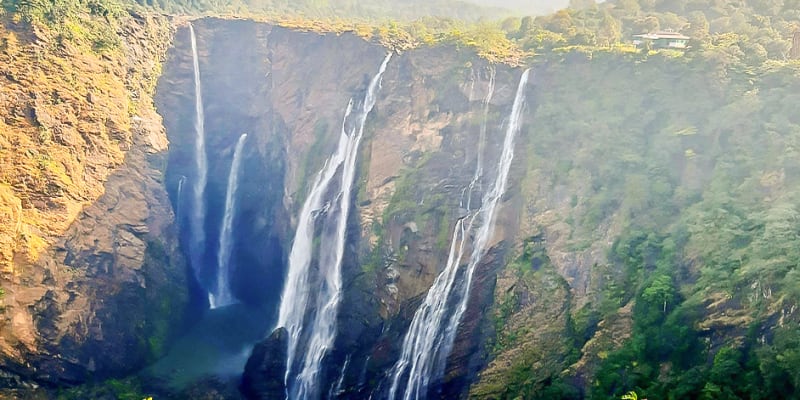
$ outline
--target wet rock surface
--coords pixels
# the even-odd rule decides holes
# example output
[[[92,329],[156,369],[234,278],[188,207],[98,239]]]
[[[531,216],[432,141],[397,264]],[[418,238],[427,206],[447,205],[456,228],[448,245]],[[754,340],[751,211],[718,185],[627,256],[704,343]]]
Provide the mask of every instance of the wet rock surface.
[[[288,335],[285,329],[281,328],[276,330],[266,339],[256,345],[245,367],[240,388],[247,399],[263,400],[281,398],[286,395],[284,382],[286,366],[286,351]]]

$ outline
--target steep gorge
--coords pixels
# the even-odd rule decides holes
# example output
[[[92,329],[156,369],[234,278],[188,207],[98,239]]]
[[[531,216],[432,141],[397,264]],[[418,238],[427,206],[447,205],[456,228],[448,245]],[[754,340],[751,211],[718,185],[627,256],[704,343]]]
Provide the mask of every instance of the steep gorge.
[[[742,326],[757,320],[765,337],[794,323],[793,300],[724,302],[732,289],[707,284],[714,253],[701,251],[700,243],[711,242],[719,249],[734,244],[703,229],[704,210],[713,209],[718,190],[736,180],[759,182],[761,189],[729,189],[734,203],[757,214],[776,201],[786,205],[794,195],[792,158],[764,159],[748,141],[757,141],[759,128],[780,125],[785,136],[770,136],[768,146],[778,146],[798,126],[758,106],[748,122],[730,118],[730,112],[754,104],[774,102],[785,84],[797,85],[792,68],[764,72],[763,80],[749,81],[710,54],[681,58],[576,52],[543,56],[534,67],[509,180],[486,256],[476,268],[473,290],[441,380],[428,392],[431,397],[471,396],[496,399],[516,393],[535,398],[550,390],[572,397],[591,396],[594,377],[610,368],[609,354],[623,354],[638,331],[645,328],[642,313],[655,292],[664,297],[663,313],[685,321],[692,329],[676,337],[699,354],[713,354],[721,348],[749,342]],[[487,63],[468,50],[436,45],[396,54],[386,68],[376,104],[366,123],[342,272],[344,289],[335,344],[326,354],[318,383],[334,397],[385,396],[391,382],[388,377],[414,313],[446,262],[448,241],[464,213],[462,189],[468,185],[477,159],[482,124],[487,126],[486,160],[497,160],[520,70]],[[240,133],[254,134],[258,145],[245,176],[258,176],[259,171],[281,172],[254,181],[272,185],[273,199],[243,196],[243,207],[261,210],[247,221],[273,220],[272,231],[237,237],[257,249],[266,237],[278,244],[272,256],[286,258],[294,220],[315,176],[334,147],[348,100],[361,97],[386,50],[347,33],[340,35],[296,32],[255,22],[212,20],[196,21],[206,81],[226,83],[207,93],[209,118],[227,125],[216,139],[228,153]],[[245,392],[254,397],[269,398],[283,392],[284,331],[258,345],[245,375]],[[182,56],[183,108],[188,107],[188,58]],[[262,290],[268,309],[275,310],[279,290],[277,285]],[[730,279],[755,288],[769,284],[745,276]],[[483,104],[493,78],[496,86],[486,114]],[[179,31],[175,51],[186,54],[186,43]],[[220,188],[225,183],[225,167],[214,173]],[[703,365],[702,361],[682,359],[679,365]],[[186,139],[174,139],[177,148],[189,148]],[[272,278],[286,262],[273,262]],[[744,162],[731,171],[730,156]],[[761,193],[761,202],[745,193]],[[656,381],[680,378],[650,377]]]
[[[797,71],[790,68],[764,72],[761,80],[749,80],[711,59],[573,52],[541,56],[533,66],[505,193],[499,200],[495,227],[475,271],[470,297],[440,381],[431,385],[428,398],[541,396],[588,397],[612,378],[597,378],[643,328],[643,315],[656,320],[670,314],[692,328],[681,345],[713,356],[720,348],[748,343],[755,330],[767,344],[775,332],[798,326],[794,297],[769,298],[772,288],[787,287],[796,267],[790,262],[770,276],[759,276],[742,252],[720,261],[723,250],[765,248],[764,241],[790,247],[796,236],[798,166],[794,148],[800,122],[782,99],[798,87]],[[215,286],[233,156],[242,134],[248,134],[242,151],[231,247],[230,291],[245,309],[237,323],[265,331],[245,370],[244,391],[251,398],[275,398],[283,395],[286,330],[273,331],[297,217],[317,174],[336,147],[348,101],[362,98],[388,50],[349,33],[338,35],[296,31],[252,21],[207,18],[193,21],[202,87],[208,170],[204,232],[207,244],[197,266],[186,266],[189,229],[185,216],[174,219],[172,210],[188,210],[180,189],[195,177],[195,103],[193,59],[187,24],[177,26],[154,97],[170,145],[167,153],[157,115],[149,111],[136,119],[126,161],[105,182],[105,194],[83,212],[30,269],[4,280],[4,321],[2,377],[15,386],[43,383],[67,385],[131,373],[165,352],[184,312],[196,319],[208,308],[207,291]],[[522,69],[490,64],[469,50],[440,44],[394,54],[388,63],[360,145],[342,265],[342,292],[334,344],[325,354],[318,380],[322,392],[332,398],[385,397],[412,317],[447,260],[451,236],[466,213],[464,188],[470,185],[479,157],[484,157],[488,176],[495,173]],[[669,383],[671,370],[708,362],[668,359],[654,372],[630,371]],[[731,213],[743,218],[768,212],[769,224],[747,223],[751,239],[728,225]],[[708,272],[738,262],[725,283]],[[33,339],[22,351],[5,333]],[[770,160],[759,154],[762,148],[789,150]],[[22,321],[36,320],[35,329],[23,333]],[[783,256],[760,252],[758,263]],[[485,127],[486,147],[478,146]]]
[[[478,152],[469,145],[480,133],[484,111],[482,103],[492,67],[469,52],[446,48],[410,51],[392,58],[384,75],[373,112],[368,115],[357,174],[356,207],[349,223],[343,271],[344,296],[338,318],[337,341],[327,358],[321,381],[324,388],[339,377],[344,359],[353,359],[342,378],[342,396],[378,378],[399,348],[381,349],[401,335],[419,296],[423,296],[437,274],[444,257],[438,242],[449,235],[458,212],[461,187],[467,184]],[[264,259],[241,257],[264,248],[264,240],[282,243],[267,256],[278,259],[271,270],[235,272],[260,290],[261,299],[246,295],[248,289],[232,284],[238,298],[276,309],[283,267],[291,241],[290,218],[296,216],[325,155],[333,152],[344,111],[351,98],[359,99],[386,50],[347,33],[341,36],[294,32],[260,23],[209,19],[194,22],[200,55],[210,164],[208,203],[219,202],[226,184],[232,146],[243,132],[256,144],[245,157],[239,201],[243,214],[236,219],[253,222],[263,230],[236,234],[235,266],[265,265]],[[191,176],[192,124],[191,58],[186,30],[179,31],[159,89],[159,103],[173,147],[167,185],[176,188],[181,176]],[[499,67],[497,89],[488,123],[495,138],[502,130],[502,119],[510,109],[519,72]],[[489,303],[492,283],[485,266],[475,279],[481,284],[480,303]],[[219,207],[211,207],[207,225],[211,244],[220,225]],[[486,157],[495,160],[500,155],[499,141],[491,138]],[[473,337],[462,353],[480,348],[480,335]],[[411,174],[417,174],[423,184],[410,188]],[[214,270],[214,257],[209,256],[204,269]],[[271,186],[268,199],[261,193],[265,186]],[[383,337],[378,333],[393,325]],[[243,223],[239,229],[254,229]]]

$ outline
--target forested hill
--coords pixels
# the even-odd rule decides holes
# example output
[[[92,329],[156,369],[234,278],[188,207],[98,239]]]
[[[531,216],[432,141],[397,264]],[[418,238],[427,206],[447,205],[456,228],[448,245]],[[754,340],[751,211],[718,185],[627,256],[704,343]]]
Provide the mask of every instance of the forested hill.
[[[331,17],[365,19],[388,19],[409,20],[429,16],[445,17],[467,20],[476,20],[480,18],[496,18],[510,12],[496,7],[484,7],[462,0],[440,0],[424,1],[416,0],[404,1],[376,0],[372,1],[350,0],[234,0],[227,1],[211,0],[136,0],[139,4],[158,8],[167,12],[180,13],[202,13],[212,11],[216,13],[252,14],[275,13],[301,14],[311,17]]]
[[[488,6],[498,6],[512,11],[516,14],[531,15],[542,15],[549,14],[563,8],[566,8],[570,2],[569,0],[469,0],[473,3]]]
[[[251,15],[265,15],[293,20],[304,19],[328,21],[332,30],[340,29],[350,21],[366,22],[372,29],[361,28],[360,35],[376,38],[391,46],[403,48],[438,42],[460,43],[474,46],[491,59],[519,64],[525,56],[571,49],[629,51],[633,35],[663,30],[673,30],[691,37],[689,47],[692,52],[713,52],[734,62],[756,65],[768,60],[785,61],[791,57],[792,35],[800,29],[800,0],[718,1],[616,0],[598,3],[592,0],[570,0],[569,7],[548,15],[508,16],[507,10],[477,7],[459,0],[413,1],[399,3],[382,0],[373,2],[346,0],[309,0],[298,2],[288,2],[281,0],[259,0],[205,3],[201,1],[165,0],[155,4],[150,0],[136,0],[169,12],[208,12]]]
[[[314,0],[289,1],[281,0],[2,0],[1,12],[15,15],[21,20],[64,27],[66,21],[80,19],[85,23],[97,27],[85,17],[95,15],[113,24],[114,18],[126,9],[138,9],[177,14],[244,16],[271,20],[290,27],[334,31],[354,30],[361,36],[376,39],[391,47],[406,48],[435,43],[455,43],[476,46],[482,54],[495,61],[507,61],[519,65],[526,56],[570,49],[629,51],[633,35],[661,30],[674,30],[690,36],[690,52],[714,51],[730,61],[756,65],[768,60],[785,61],[791,58],[792,37],[800,28],[800,0],[713,1],[709,0],[615,0],[599,3],[592,0],[571,0],[568,8],[543,16],[510,16],[507,9],[481,7],[461,0],[404,1]]]
[[[666,29],[679,31],[691,37],[693,50],[701,50],[718,45],[739,47],[737,53],[756,61],[768,58],[784,59],[787,55],[792,34],[800,28],[800,2],[794,0],[780,1],[712,1],[618,0],[596,5],[590,0],[581,2],[573,1],[574,9],[563,10],[546,17],[540,17],[528,22],[522,21],[522,25],[542,29],[540,34],[524,35],[522,47],[558,46],[566,43],[580,45],[609,45],[631,39],[631,35]]]

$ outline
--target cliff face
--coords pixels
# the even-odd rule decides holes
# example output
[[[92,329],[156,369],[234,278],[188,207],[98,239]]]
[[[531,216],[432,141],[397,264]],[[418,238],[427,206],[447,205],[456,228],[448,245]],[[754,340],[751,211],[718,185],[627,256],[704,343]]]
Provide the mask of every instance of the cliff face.
[[[275,311],[282,286],[283,266],[292,234],[290,223],[302,201],[308,183],[323,163],[341,123],[342,113],[351,95],[364,84],[364,76],[375,67],[366,63],[349,64],[341,58],[344,53],[367,59],[380,57],[382,50],[354,37],[292,32],[261,23],[207,19],[194,22],[203,92],[207,153],[209,158],[207,191],[204,198],[209,206],[205,224],[207,247],[204,264],[197,268],[201,285],[211,288],[216,268],[216,256],[233,148],[241,134],[248,133],[240,176],[236,233],[233,264],[244,269],[234,273],[233,292],[238,299],[251,304],[267,304]],[[193,68],[188,30],[184,27],[178,31],[158,89],[158,107],[172,142],[167,184],[176,196],[178,181],[184,176],[192,177],[196,174],[194,162],[195,129]]]
[[[381,369],[394,361],[400,340],[419,300],[424,295],[442,267],[464,187],[472,177],[477,153],[474,145],[485,123],[491,134],[485,157],[496,160],[499,155],[503,121],[510,109],[520,71],[491,66],[469,53],[445,47],[412,51],[392,57],[383,79],[374,110],[369,116],[359,158],[357,204],[350,223],[344,270],[345,291],[338,323],[340,333],[323,381],[337,380],[340,366],[348,356],[354,361],[345,374],[343,394],[356,392],[385,372]],[[294,221],[313,178],[335,146],[348,101],[360,99],[387,50],[349,34],[338,35],[295,32],[254,22],[206,19],[193,22],[198,45],[209,158],[208,204],[219,204],[225,190],[233,146],[241,133],[248,133],[248,145],[239,193],[240,212],[235,255],[237,265],[260,265],[234,274],[243,280],[233,284],[235,295],[244,301],[277,306],[285,256],[290,248]],[[179,30],[158,91],[159,105],[172,144],[167,185],[175,189],[181,177],[193,175],[194,94],[188,30]],[[507,202],[493,244],[498,244],[480,270],[467,318],[471,322],[457,345],[452,379],[471,376],[479,364],[485,321],[480,312],[491,302],[494,271],[502,265],[504,242],[514,236],[517,201]],[[213,208],[206,220],[208,242],[216,243],[222,214]],[[483,104],[492,71],[496,70],[497,82],[486,123]],[[200,279],[212,280],[211,267],[203,266]],[[279,242],[280,246],[264,253],[265,243]],[[256,297],[245,282],[261,290]],[[465,381],[452,390],[462,391]]]
[[[548,391],[574,397],[589,396],[596,375],[615,367],[607,357],[629,357],[632,339],[652,325],[683,321],[691,328],[678,335],[684,346],[704,355],[743,340],[741,327],[754,320],[760,305],[724,301],[726,288],[698,285],[711,275],[699,266],[721,253],[702,250],[704,242],[723,248],[732,242],[704,234],[703,225],[718,223],[706,214],[728,176],[763,175],[765,203],[750,203],[742,188],[729,200],[754,212],[778,197],[791,198],[793,192],[780,190],[790,160],[769,162],[727,135],[738,131],[751,141],[767,114],[750,113],[756,122],[731,121],[729,111],[772,101],[788,75],[780,71],[758,83],[737,81],[715,57],[675,59],[659,55],[649,59],[600,53],[593,56],[577,52],[554,56],[534,68],[506,194],[502,199],[490,248],[478,267],[467,308],[441,382],[435,382],[435,396],[449,398],[471,394],[477,398],[534,397]],[[344,285],[336,342],[323,364],[321,388],[335,383],[342,398],[385,394],[387,373],[396,361],[402,341],[417,307],[444,266],[455,222],[464,215],[465,188],[474,174],[481,130],[487,130],[485,177],[494,174],[520,70],[487,64],[468,51],[443,46],[406,51],[391,58],[367,124],[359,158],[356,199],[345,250]],[[221,203],[234,143],[243,132],[251,135],[244,177],[249,183],[239,189],[243,215],[237,236],[238,264],[250,269],[234,274],[261,290],[255,296],[242,280],[233,287],[240,299],[276,309],[281,286],[273,277],[283,275],[296,217],[312,180],[336,145],[347,101],[361,98],[386,50],[354,36],[295,32],[252,21],[195,20],[210,153],[209,205]],[[159,92],[160,106],[172,144],[168,187],[192,173],[193,98],[191,57],[187,29],[180,29]],[[765,318],[764,333],[774,328],[775,315],[793,315],[782,299],[758,318]],[[258,377],[276,344],[265,341],[247,376]],[[212,211],[205,223],[213,244],[222,216]],[[660,318],[644,317],[657,297],[663,299]],[[730,171],[729,154],[744,154],[738,172]],[[212,268],[205,266],[200,280],[213,281]],[[494,95],[484,104],[494,74]],[[671,367],[659,359],[653,371]],[[700,361],[681,360],[684,366]]]
[[[151,102],[155,83],[169,41],[170,27],[166,19],[132,15],[124,19],[119,47],[98,53],[75,42],[60,40],[47,30],[24,28],[5,20],[2,34],[0,102],[0,156],[3,167],[0,179],[0,211],[4,215],[0,229],[0,263],[2,267],[0,307],[0,366],[3,387],[73,384],[131,372],[162,352],[170,333],[178,324],[187,297],[183,259],[178,250],[171,206],[163,185],[167,145],[165,132]]]
[[[681,375],[687,370],[711,377],[709,362],[723,348],[744,348],[766,358],[773,340],[791,350],[793,328],[797,327],[795,283],[799,176],[795,153],[798,122],[784,98],[795,98],[797,70],[764,70],[758,80],[745,79],[714,56],[669,57],[577,52],[553,55],[534,67],[507,187],[487,250],[476,270],[470,297],[441,381],[434,382],[430,398],[617,397],[621,389],[654,385],[653,394],[680,387],[684,396],[695,397],[706,387]],[[195,20],[208,158],[207,214],[202,224],[207,245],[190,280],[178,244],[186,252],[189,235],[186,218],[172,218],[190,203],[178,186],[194,179],[195,107],[193,58],[187,25],[178,26],[155,95],[164,130],[141,90],[129,130],[117,127],[117,142],[86,138],[79,151],[126,155],[102,168],[82,165],[104,191],[61,227],[29,215],[69,216],[26,198],[53,197],[28,186],[0,186],[1,211],[20,222],[3,225],[9,268],[3,278],[2,377],[15,386],[31,381],[64,384],[130,371],[161,352],[177,319],[164,317],[185,310],[189,289],[213,287],[228,179],[236,142],[245,132],[232,257],[231,291],[240,302],[265,310],[251,316],[273,325],[297,216],[313,180],[336,146],[348,102],[360,100],[388,50],[355,36],[298,32],[254,21],[210,19]],[[389,62],[361,145],[343,269],[344,290],[338,314],[336,341],[323,363],[319,384],[339,398],[381,397],[415,311],[445,264],[455,223],[465,215],[466,195],[480,153],[486,162],[485,177],[494,177],[520,70],[489,64],[463,48],[439,46],[396,53]],[[285,330],[265,334],[246,367],[244,391],[252,398],[281,397]],[[80,132],[80,124],[45,122],[63,105],[39,106],[34,96],[31,108],[0,120],[18,125],[2,140],[24,144],[37,132]],[[127,34],[126,54],[153,69],[164,47],[165,26],[139,20]],[[3,142],[3,157],[32,158],[41,147],[13,154]],[[60,176],[43,160],[43,186]],[[85,104],[106,104],[90,93]],[[195,308],[207,300],[195,289]],[[77,97],[67,104],[86,105]],[[64,119],[77,111],[62,110]]]

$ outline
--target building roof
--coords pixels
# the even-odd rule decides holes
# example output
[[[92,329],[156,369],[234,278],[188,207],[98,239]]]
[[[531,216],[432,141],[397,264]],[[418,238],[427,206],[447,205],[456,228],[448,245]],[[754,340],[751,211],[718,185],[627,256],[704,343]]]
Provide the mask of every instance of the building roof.
[[[692,38],[671,30],[665,30],[663,31],[658,31],[636,35],[633,37],[639,37],[645,39],[655,40],[660,39],[665,39],[688,40]]]

